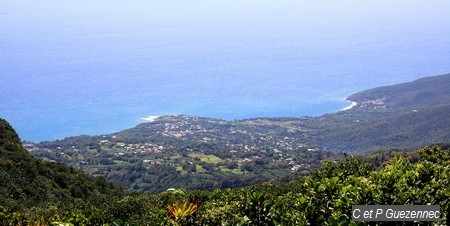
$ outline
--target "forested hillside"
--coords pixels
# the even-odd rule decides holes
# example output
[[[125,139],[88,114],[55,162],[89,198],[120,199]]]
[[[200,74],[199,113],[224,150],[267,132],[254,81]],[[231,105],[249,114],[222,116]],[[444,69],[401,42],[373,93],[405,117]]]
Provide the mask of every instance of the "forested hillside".
[[[326,162],[323,168],[316,170],[309,176],[300,177],[289,182],[275,181],[237,189],[226,189],[210,191],[192,191],[173,190],[156,194],[145,193],[122,196],[111,193],[108,201],[95,206],[85,199],[80,199],[76,205],[57,206],[49,205],[36,208],[31,204],[18,210],[13,207],[0,207],[0,224],[5,225],[173,225],[315,225],[432,225],[437,222],[373,222],[369,224],[351,221],[351,210],[353,205],[441,205],[439,226],[449,222],[450,181],[450,152],[437,146],[430,146],[417,151],[419,156],[399,155],[386,159],[375,154],[368,158],[347,156],[340,162]],[[3,200],[8,199],[10,194],[2,191],[1,196]],[[12,143],[7,139],[3,139],[4,143]],[[42,204],[45,200],[35,204]]]
[[[19,138],[15,132],[5,120],[0,119],[0,208],[5,208],[9,210],[24,210],[34,206],[40,206],[52,203],[56,205],[59,203],[66,205],[80,201],[84,203],[90,203],[95,205],[119,198],[124,194],[123,189],[106,181],[103,177],[94,178],[90,178],[80,171],[59,163],[52,163],[37,159],[31,155],[28,151],[23,148]]]
[[[442,75],[422,78],[411,82],[388,86],[380,87],[357,93],[350,96],[346,99],[359,103],[353,110],[366,111],[392,111],[396,112],[403,111],[412,111],[412,110],[429,108],[437,106],[450,104],[450,91],[449,87],[450,83],[450,74],[446,74]]]
[[[390,148],[409,149],[417,148],[424,145],[446,142],[450,140],[450,119],[450,104],[404,112],[388,113],[373,113],[374,115],[369,117],[359,113],[344,112],[331,115],[327,115],[320,119],[317,119],[315,126],[318,130],[317,136],[311,137],[311,141],[315,143],[320,143],[322,148],[338,151],[354,150],[350,153],[360,154],[364,154],[369,151],[386,149]],[[324,130],[319,129],[327,126]]]
[[[376,88],[351,95],[347,99],[356,102],[356,106],[349,110],[323,116],[318,118],[315,128],[319,131],[318,136],[313,137],[312,142],[329,150],[350,152],[359,154],[379,149],[395,148],[406,149],[416,148],[433,143],[446,142],[450,140],[450,105],[450,74],[422,78],[411,82]]]

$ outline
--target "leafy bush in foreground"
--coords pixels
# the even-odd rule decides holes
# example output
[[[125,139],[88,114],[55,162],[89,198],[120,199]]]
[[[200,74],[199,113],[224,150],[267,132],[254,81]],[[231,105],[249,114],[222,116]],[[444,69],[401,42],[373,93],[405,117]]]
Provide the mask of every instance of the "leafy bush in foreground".
[[[0,207],[0,225],[57,225],[61,223],[65,225],[366,225],[364,222],[351,222],[351,205],[391,205],[423,205],[432,204],[441,206],[441,220],[438,224],[447,224],[450,196],[450,154],[437,146],[420,149],[420,159],[413,163],[409,157],[397,156],[388,161],[377,171],[370,162],[360,157],[347,156],[343,162],[325,163],[323,168],[306,177],[289,182],[265,183],[246,188],[209,191],[184,191],[165,192],[158,194],[131,194],[117,201],[100,206],[88,205],[52,205],[20,212],[11,211]],[[368,225],[392,225],[392,222],[372,222]],[[395,225],[419,225],[413,222],[396,222]],[[432,222],[421,222],[420,225],[432,225]]]

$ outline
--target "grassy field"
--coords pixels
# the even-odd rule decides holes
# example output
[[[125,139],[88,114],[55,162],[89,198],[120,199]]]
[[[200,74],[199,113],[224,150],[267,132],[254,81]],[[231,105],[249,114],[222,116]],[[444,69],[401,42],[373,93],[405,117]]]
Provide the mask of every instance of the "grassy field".
[[[116,147],[124,147],[127,145],[125,143],[121,142],[117,142],[116,145]]]
[[[182,166],[176,166],[176,171],[180,172],[182,175],[186,175],[188,172],[184,170],[183,170]]]
[[[200,165],[196,165],[196,172],[201,173],[202,172],[206,172],[206,170]]]
[[[237,175],[241,175],[244,173],[238,169],[240,168],[236,169],[231,169],[225,168],[221,168],[220,171],[225,172],[232,173]]]
[[[188,157],[194,158],[198,158],[203,162],[212,164],[216,164],[224,162],[222,159],[214,155],[209,155],[196,153],[192,153],[188,155],[190,156]]]

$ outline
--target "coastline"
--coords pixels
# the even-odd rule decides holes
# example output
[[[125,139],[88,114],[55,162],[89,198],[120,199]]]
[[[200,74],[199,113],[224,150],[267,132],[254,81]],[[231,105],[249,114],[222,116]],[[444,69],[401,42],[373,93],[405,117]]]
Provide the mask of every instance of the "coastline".
[[[346,107],[339,111],[345,111],[349,110],[358,105],[358,103],[354,101],[353,102],[352,100],[350,105]]]
[[[152,122],[156,120],[156,119],[160,117],[161,116],[151,115],[150,116],[142,117],[139,119],[145,122]]]

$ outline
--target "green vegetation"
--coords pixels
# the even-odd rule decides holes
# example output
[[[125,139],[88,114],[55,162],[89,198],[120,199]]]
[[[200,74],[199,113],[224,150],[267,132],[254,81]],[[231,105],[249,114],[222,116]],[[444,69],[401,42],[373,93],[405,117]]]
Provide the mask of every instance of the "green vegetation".
[[[330,152],[317,150],[312,147],[308,147],[293,138],[275,137],[261,133],[265,128],[258,129],[258,134],[248,133],[244,128],[236,127],[229,127],[222,121],[182,116],[166,116],[150,124],[142,124],[134,128],[119,134],[96,137],[85,137],[69,138],[58,141],[44,143],[36,145],[31,144],[27,147],[34,156],[67,164],[80,169],[91,175],[102,175],[109,180],[121,185],[131,191],[141,191],[160,192],[172,187],[190,190],[192,189],[211,190],[218,188],[233,188],[284,178],[288,179],[298,174],[306,174],[321,165],[321,160],[331,156]],[[230,136],[218,137],[222,130],[229,130]],[[143,135],[147,135],[145,139],[138,141]],[[164,131],[164,136],[160,130]]]
[[[36,159],[29,152],[23,148],[19,138],[10,125],[4,120],[0,118],[0,225],[51,225],[56,222],[67,221],[80,225],[84,222],[91,222],[95,224],[103,224],[110,215],[104,207],[105,204],[120,200],[125,194],[123,189],[107,181],[102,177],[90,178],[80,171],[62,164],[48,162]]]
[[[124,193],[122,189],[101,177],[95,178],[90,178],[80,171],[74,169],[59,163],[46,162],[35,158],[26,150],[22,146],[20,140],[15,132],[7,122],[0,118],[0,205],[11,210],[22,210],[26,207],[34,206],[38,206],[45,202],[57,203],[55,202],[70,203],[81,201],[87,204],[100,202],[104,202],[111,199],[111,197],[120,198]]]
[[[121,185],[130,191],[139,191],[160,192],[172,187],[184,189],[198,189],[235,188],[282,178],[287,179],[308,174],[313,170],[321,166],[324,160],[335,157],[340,153],[363,154],[373,151],[391,149],[410,150],[437,143],[444,143],[450,141],[450,90],[450,74],[416,80],[409,83],[377,88],[352,95],[348,98],[359,103],[349,111],[343,111],[318,117],[264,118],[230,121],[188,116],[162,116],[149,123],[144,123],[133,128],[116,133],[102,136],[77,136],[56,141],[31,144],[28,148],[35,157],[70,165],[94,176],[102,175],[109,180]]]
[[[384,87],[356,94],[349,98],[360,103],[354,109],[318,117],[256,119],[236,121],[228,121],[186,116],[165,116],[122,132],[103,136],[81,136],[37,144],[25,143],[26,151],[18,136],[7,122],[0,118],[0,225],[255,225],[367,225],[361,222],[351,222],[351,205],[441,205],[441,220],[438,225],[450,224],[450,143],[444,144],[450,140],[449,99],[450,74],[390,87]],[[395,149],[371,152],[366,157],[334,153],[329,151],[350,151],[354,153],[363,153],[388,147]],[[368,225],[434,225],[429,222],[406,223],[375,222]],[[418,145],[444,142],[416,150]],[[107,179],[124,186],[129,192],[105,180]],[[154,193],[130,193],[130,191],[151,191]],[[37,160],[30,153],[34,155],[46,160]],[[86,176],[79,168],[92,177]],[[402,91],[408,95],[398,95]]]
[[[154,194],[143,193],[114,197],[95,206],[87,201],[79,201],[65,206],[54,204],[49,201],[38,207],[27,206],[19,210],[7,207],[0,207],[0,224],[5,225],[171,225],[369,225],[364,222],[351,222],[351,205],[441,205],[441,220],[437,224],[444,225],[448,222],[450,203],[450,152],[438,146],[430,146],[417,151],[418,157],[397,155],[385,161],[380,159],[377,153],[367,158],[347,156],[341,161],[324,163],[324,167],[315,171],[309,176],[301,177],[289,182],[269,182],[237,189],[219,189],[212,191],[186,191],[176,190]],[[377,222],[370,225],[406,225],[402,222]],[[421,225],[432,225],[432,223],[420,222]]]
[[[401,111],[405,112],[409,112],[413,110],[430,108],[442,105],[448,105],[450,102],[450,92],[449,88],[450,80],[450,74],[446,74],[442,75],[422,78],[411,82],[376,88],[356,93],[347,98],[348,99],[359,103],[359,106],[354,110],[365,111],[393,111],[397,112]]]
[[[203,162],[213,164],[218,164],[224,162],[222,159],[214,155],[208,155],[195,153],[191,153],[190,155],[189,153],[189,157],[194,158],[198,158]]]

